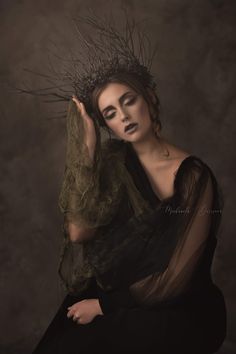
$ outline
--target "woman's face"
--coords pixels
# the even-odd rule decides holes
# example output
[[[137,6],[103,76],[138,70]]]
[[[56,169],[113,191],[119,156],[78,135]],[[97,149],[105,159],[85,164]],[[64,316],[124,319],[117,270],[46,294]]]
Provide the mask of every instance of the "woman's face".
[[[130,142],[135,142],[145,139],[149,134],[153,134],[153,128],[147,103],[143,97],[133,89],[125,84],[117,83],[109,83],[101,93],[98,99],[98,107],[107,125],[117,137]],[[131,130],[124,130],[130,124],[136,124]]]

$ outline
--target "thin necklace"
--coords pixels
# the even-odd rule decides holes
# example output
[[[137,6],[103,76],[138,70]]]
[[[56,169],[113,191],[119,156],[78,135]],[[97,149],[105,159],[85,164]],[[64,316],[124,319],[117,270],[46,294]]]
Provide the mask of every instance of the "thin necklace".
[[[166,157],[165,158],[164,160],[169,158],[170,154],[170,153],[168,149],[161,136],[160,133],[156,132],[155,131],[155,136],[161,146],[163,150],[166,149],[164,150],[166,151],[162,152],[162,156]]]
[[[170,153],[168,149],[165,145],[165,143],[164,143],[160,133],[158,130],[154,129],[154,133],[156,138],[163,149],[165,148],[166,149],[165,152],[161,153],[163,154],[161,155],[165,157],[165,159],[169,159],[168,158],[170,155]]]
[[[168,158],[170,155],[170,153],[167,147],[166,148],[165,152],[162,152],[162,156],[166,157],[165,158],[165,159],[159,161],[162,161],[168,159]],[[163,149],[164,149],[163,145],[165,145],[161,138],[159,137],[156,138],[160,141],[159,142]],[[134,149],[131,142],[126,142],[128,146],[129,144],[133,151]]]
[[[160,137],[159,139],[158,137],[159,141],[159,142],[163,149],[165,149],[165,152],[162,153],[162,157],[163,156],[167,159],[170,155],[170,153],[168,149],[165,145],[165,144]]]

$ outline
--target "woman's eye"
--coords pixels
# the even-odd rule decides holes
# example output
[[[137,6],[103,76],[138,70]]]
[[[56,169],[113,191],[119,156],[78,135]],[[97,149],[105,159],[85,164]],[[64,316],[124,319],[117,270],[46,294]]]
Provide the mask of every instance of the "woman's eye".
[[[136,99],[136,97],[134,97],[125,104],[128,105],[129,105],[134,103]]]
[[[133,97],[133,98],[126,102],[125,105],[129,105],[133,104],[136,100],[136,97]],[[115,116],[115,112],[110,115],[106,116],[105,115],[105,119],[110,119],[114,117]]]
[[[111,115],[105,116],[105,119],[110,119],[114,117],[115,113],[116,112],[112,113]]]

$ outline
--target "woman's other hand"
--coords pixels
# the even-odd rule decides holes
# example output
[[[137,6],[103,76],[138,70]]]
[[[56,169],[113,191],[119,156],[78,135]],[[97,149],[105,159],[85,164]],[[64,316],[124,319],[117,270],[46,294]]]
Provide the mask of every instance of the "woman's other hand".
[[[72,99],[75,103],[80,114],[83,119],[85,131],[85,142],[88,148],[91,161],[93,161],[96,144],[96,133],[94,123],[92,119],[88,114],[86,111],[84,104],[80,101],[78,99],[74,94],[72,97]]]
[[[98,299],[84,299],[84,300],[77,302],[71,306],[67,308],[68,310],[67,317],[69,318],[73,317],[73,321],[77,322],[79,324],[87,324],[91,322],[97,315],[103,315]]]

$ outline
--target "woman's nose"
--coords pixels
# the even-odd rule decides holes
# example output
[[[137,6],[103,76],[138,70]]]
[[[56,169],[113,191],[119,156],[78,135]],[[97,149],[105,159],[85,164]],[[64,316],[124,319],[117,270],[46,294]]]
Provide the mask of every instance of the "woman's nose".
[[[120,108],[120,113],[121,121],[124,122],[128,120],[129,119],[128,115],[125,110],[121,109]]]
[[[127,115],[124,115],[122,118],[122,122],[124,122],[128,120],[129,119]]]
[[[128,114],[125,109],[125,107],[118,107],[117,109],[120,120],[123,122],[127,121],[129,118]]]

